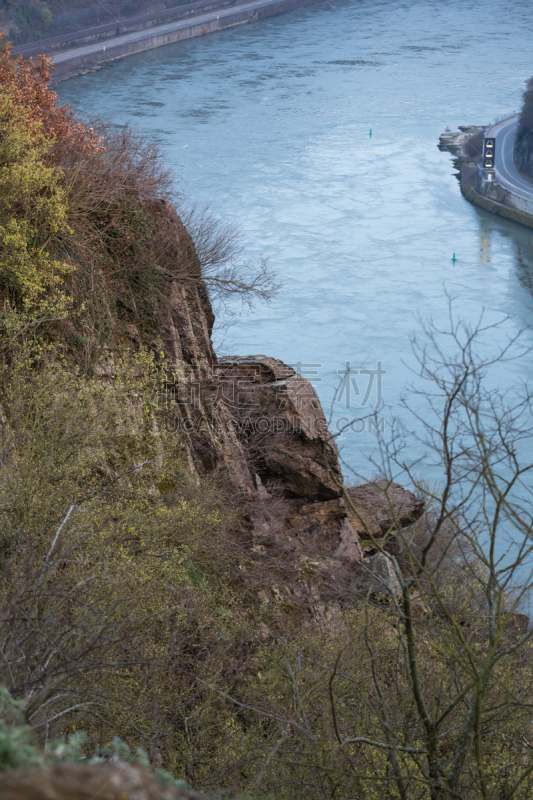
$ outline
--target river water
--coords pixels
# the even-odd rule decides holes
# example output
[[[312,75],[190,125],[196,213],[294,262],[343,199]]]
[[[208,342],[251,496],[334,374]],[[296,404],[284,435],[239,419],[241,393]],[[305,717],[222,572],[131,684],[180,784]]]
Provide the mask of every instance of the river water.
[[[312,379],[327,413],[332,406],[332,430],[354,417],[364,417],[382,400],[379,424],[389,431],[404,385],[413,378],[410,340],[429,316],[444,325],[448,314],[447,294],[453,295],[455,316],[472,324],[483,310],[488,323],[507,317],[501,328],[485,333],[485,346],[492,348],[524,326],[525,344],[533,344],[533,232],[477,209],[462,199],[449,154],[437,150],[438,136],[448,126],[483,124],[519,108],[525,80],[532,75],[533,10],[523,0],[423,2],[419,0],[340,0],[127,58],[112,67],[59,84],[59,97],[84,112],[112,118],[119,126],[131,120],[159,145],[191,203],[208,204],[222,218],[242,224],[247,258],[267,257],[285,285],[272,304],[241,315],[228,332],[215,332],[215,345],[222,354],[266,354],[292,364]],[[366,459],[375,449],[376,434],[364,420],[345,432],[339,442],[344,462],[361,476],[373,472]],[[503,389],[533,375],[533,355],[497,368],[491,379]],[[421,446],[412,440],[407,456],[421,456]]]

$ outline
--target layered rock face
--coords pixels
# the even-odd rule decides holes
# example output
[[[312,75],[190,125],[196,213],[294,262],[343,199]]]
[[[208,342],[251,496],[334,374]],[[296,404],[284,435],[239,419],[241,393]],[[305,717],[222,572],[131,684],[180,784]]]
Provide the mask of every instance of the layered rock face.
[[[337,449],[318,399],[310,382],[279,360],[262,355],[217,358],[210,341],[214,316],[192,239],[171,204],[162,201],[159,212],[172,228],[172,259],[178,266],[168,280],[168,291],[157,312],[157,332],[152,344],[155,353],[163,351],[172,369],[168,377],[165,402],[176,434],[185,444],[192,470],[224,469],[234,488],[252,508],[250,515],[254,544],[258,553],[269,541],[296,558],[326,559],[334,571],[341,565],[357,571],[369,549],[367,539],[385,534],[395,518],[408,525],[420,516],[423,510],[412,494],[395,485],[373,484],[349,490],[349,502],[345,495]]]
[[[160,214],[171,227],[170,250],[167,244],[166,258],[177,266],[168,277],[166,298],[160,302],[156,317],[157,331],[151,345],[156,354],[163,352],[171,369],[164,393],[156,399],[172,417],[172,427],[186,444],[191,470],[199,468],[208,471],[221,466],[226,470],[231,481],[246,497],[254,493],[253,477],[247,465],[247,457],[236,435],[234,422],[230,407],[223,401],[222,388],[218,379],[218,361],[211,342],[212,330],[215,318],[206,287],[201,278],[201,266],[192,239],[172,205],[166,201],[160,201]]]
[[[278,360],[262,356],[224,358],[220,363],[222,377],[239,387],[233,411],[239,439],[246,453],[264,497],[277,496],[285,501],[283,518],[285,542],[291,550],[313,556],[340,558],[357,564],[363,556],[358,537],[350,521],[342,490],[343,478],[335,442],[328,430],[323,410],[311,384],[289,366]],[[256,525],[264,533],[265,519]]]
[[[224,358],[219,361],[219,377],[232,386],[233,413],[238,439],[248,459],[249,468],[254,472],[262,505],[254,516],[253,536],[258,546],[273,545],[301,560],[310,559],[331,579],[347,569],[353,574],[360,573],[366,552],[370,557],[376,550],[375,540],[385,536],[394,524],[408,527],[423,514],[423,504],[398,484],[383,481],[345,490],[336,444],[329,431],[323,410],[311,384],[289,366],[278,360],[260,355]]]

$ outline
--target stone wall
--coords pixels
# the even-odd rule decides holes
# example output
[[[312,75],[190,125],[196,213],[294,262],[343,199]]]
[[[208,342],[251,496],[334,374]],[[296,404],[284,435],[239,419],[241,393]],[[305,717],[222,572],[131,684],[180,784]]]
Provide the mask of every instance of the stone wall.
[[[513,192],[500,184],[497,180],[486,180],[483,175],[483,171],[478,167],[475,189],[477,193],[499,204],[503,204],[522,213],[533,215],[533,197],[527,197],[524,195]]]
[[[462,164],[461,171],[461,190],[466,199],[478,206],[490,212],[533,229],[533,201],[514,194],[500,186],[496,181],[480,183],[478,169],[476,164]]]
[[[200,0],[200,1],[128,19],[115,18],[110,22],[101,25],[97,24],[76,32],[65,32],[37,42],[33,42],[13,48],[13,53],[21,54],[26,58],[34,56],[41,53],[48,54],[92,42],[108,40],[132,32],[144,30],[176,20],[199,15],[215,9],[226,8],[234,4],[234,0]],[[96,18],[95,9],[100,9],[101,13],[106,13],[104,7],[95,6],[82,10],[87,19],[92,14]]]
[[[222,9],[187,20],[179,21],[148,30],[129,34],[103,43],[99,43],[75,49],[54,57],[54,81],[63,80],[73,75],[85,72],[111,61],[168,44],[255,21],[279,14],[285,13],[318,3],[324,0],[257,0],[246,4],[227,9]]]

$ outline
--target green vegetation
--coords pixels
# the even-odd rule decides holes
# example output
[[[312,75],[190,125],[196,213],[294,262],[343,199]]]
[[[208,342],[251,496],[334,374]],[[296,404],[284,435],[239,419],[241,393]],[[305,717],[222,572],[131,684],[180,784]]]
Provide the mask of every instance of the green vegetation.
[[[368,563],[327,584],[319,581],[323,563],[299,560],[279,544],[275,522],[266,554],[258,554],[249,529],[259,501],[242,498],[217,455],[221,446],[213,433],[211,450],[171,426],[177,407],[161,408],[151,401],[154,389],[178,382],[171,363],[178,344],[190,352],[179,366],[190,370],[210,354],[205,329],[211,313],[205,285],[227,297],[267,296],[274,283],[264,267],[254,274],[239,262],[234,235],[206,214],[188,216],[187,230],[168,202],[172,185],[154,150],[135,134],[82,124],[50,93],[48,63],[14,63],[7,48],[0,59],[0,675],[1,684],[0,769],[11,769],[61,758],[97,757],[118,735],[124,748],[196,787],[280,800],[341,800],[389,798],[403,800],[526,800],[533,792],[533,666],[530,622],[523,613],[532,585],[526,569],[531,556],[530,463],[520,457],[532,451],[531,393],[510,401],[483,384],[491,362],[478,356],[475,345],[482,332],[451,322],[450,347],[440,348],[440,333],[430,329],[417,355],[428,393],[411,405],[426,426],[427,445],[443,473],[438,488],[430,487],[406,464],[401,430],[384,453],[384,475],[401,472],[427,502],[425,517],[405,530],[391,503],[391,529],[381,537],[367,527],[366,536],[388,577],[380,580]],[[511,530],[514,544],[502,561],[498,544]],[[205,425],[214,425],[212,394],[203,407]],[[204,337],[203,353],[195,353],[190,331]]]
[[[88,762],[83,748],[86,738],[82,731],[48,742],[44,748],[38,745],[34,729],[25,722],[22,701],[15,701],[7,689],[0,685],[0,773],[18,769],[27,769],[67,762]],[[168,773],[160,769],[153,769],[145,752],[139,747],[133,754],[130,749],[119,737],[115,737],[108,746],[101,748],[100,752],[89,759],[89,764],[106,763],[110,761],[128,761],[152,770],[155,777],[163,783],[186,787],[185,782],[176,780]]]
[[[191,0],[112,0],[104,5],[96,3],[92,0],[31,0],[0,0],[0,24],[9,29],[9,39],[17,45],[35,41],[66,32],[72,32],[111,22],[161,11],[186,4]]]
[[[71,269],[69,265],[53,258],[47,250],[47,244],[54,238],[68,233],[66,196],[67,192],[63,184],[61,171],[44,163],[52,143],[29,118],[29,113],[22,108],[14,108],[13,98],[5,93],[0,99],[0,160],[2,167],[0,190],[0,248],[3,254],[2,265],[2,282],[5,296],[18,306],[32,304],[45,294],[53,291]]]
[[[226,727],[233,719],[233,708],[214,723],[218,698],[198,706],[204,684],[223,682],[256,625],[239,573],[241,516],[225,474],[202,474],[201,463],[192,465],[190,444],[165,427],[164,411],[151,404],[154,388],[171,374],[165,351],[164,323],[169,311],[168,286],[177,279],[192,297],[202,275],[198,254],[178,217],[164,202],[169,183],[153,149],[131,133],[81,127],[67,109],[56,107],[45,61],[33,66],[11,63],[8,50],[2,64],[2,135],[0,139],[1,228],[0,253],[0,428],[2,516],[0,522],[2,680],[22,703],[25,720],[37,731],[60,735],[83,729],[87,752],[96,752],[119,732],[133,747],[144,747],[155,764],[171,767],[177,775],[198,772],[182,723],[200,713],[211,748],[218,741],[221,752],[230,747]],[[198,244],[215,286],[217,262],[231,257],[235,232],[227,232],[200,213]],[[222,269],[222,291],[232,292],[238,273],[240,294],[248,289],[236,265]]]
[[[515,159],[519,170],[528,180],[533,180],[533,77],[526,84],[526,88],[523,95],[523,101],[516,138],[515,151]]]

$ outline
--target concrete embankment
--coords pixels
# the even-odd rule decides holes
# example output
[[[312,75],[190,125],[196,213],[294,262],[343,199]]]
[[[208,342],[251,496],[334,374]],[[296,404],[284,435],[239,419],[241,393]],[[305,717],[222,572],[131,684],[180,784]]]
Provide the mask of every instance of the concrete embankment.
[[[198,0],[198,2],[178,6],[158,12],[126,19],[118,20],[102,25],[98,24],[91,27],[74,32],[68,32],[34,42],[14,47],[12,52],[22,55],[26,58],[35,56],[40,53],[51,54],[83,46],[88,43],[112,39],[133,32],[153,28],[181,19],[195,17],[208,12],[236,5],[235,0]]]
[[[472,163],[461,165],[461,190],[466,199],[478,206],[490,212],[533,229],[533,199],[519,197],[496,183],[491,186],[483,185],[482,194],[479,190],[479,177],[477,164]]]
[[[159,27],[128,34],[117,38],[80,47],[54,56],[54,81],[63,80],[73,75],[89,71],[120,58],[179,41],[270,17],[316,4],[324,0],[254,0],[256,1],[237,5],[231,8],[221,9],[185,20],[176,21]]]
[[[454,165],[460,172],[460,182],[462,195],[473,204],[497,215],[533,229],[533,185],[524,181],[521,175],[509,173],[509,158],[512,158],[512,150],[502,151],[508,161],[499,162],[496,169],[483,169],[479,163],[483,148],[483,137],[496,138],[513,118],[514,114],[490,126],[476,126],[460,127],[458,132],[448,131],[440,136],[439,149],[455,154]],[[513,185],[512,180],[518,185]]]

